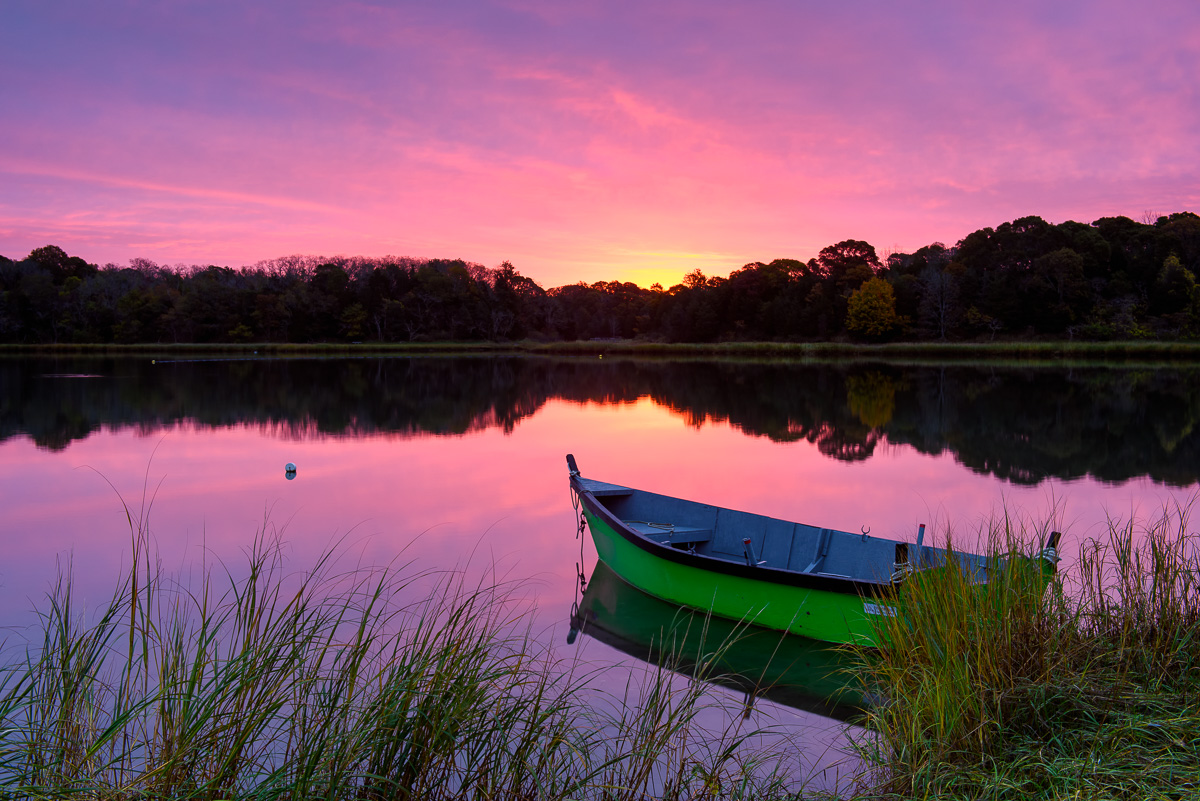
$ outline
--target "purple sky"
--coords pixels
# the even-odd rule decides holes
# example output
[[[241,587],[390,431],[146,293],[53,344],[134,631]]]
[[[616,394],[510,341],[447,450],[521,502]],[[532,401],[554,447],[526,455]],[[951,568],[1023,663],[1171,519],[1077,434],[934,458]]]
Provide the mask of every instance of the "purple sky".
[[[865,239],[883,251],[956,241],[972,231],[1034,213],[1054,222],[1200,209],[1200,4],[1194,2],[756,2],[437,1],[400,3],[290,2],[76,2],[5,0],[0,15],[0,254],[15,258],[50,243],[98,264],[131,259],[238,266],[292,253],[457,257],[493,266],[506,259],[543,285],[614,279],[671,285],[693,268],[720,275],[749,261],[809,257],[845,238]]]

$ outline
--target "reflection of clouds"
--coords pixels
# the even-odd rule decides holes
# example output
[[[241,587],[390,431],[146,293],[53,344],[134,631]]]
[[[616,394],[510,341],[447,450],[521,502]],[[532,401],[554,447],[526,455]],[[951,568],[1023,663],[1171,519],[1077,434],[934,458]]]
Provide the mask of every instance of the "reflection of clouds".
[[[136,510],[146,486],[154,497],[149,520],[166,565],[238,555],[265,523],[278,530],[299,565],[333,542],[343,540],[367,563],[416,560],[419,565],[447,569],[466,564],[511,579],[530,579],[531,594],[552,623],[560,620],[572,602],[580,548],[566,484],[565,452],[575,453],[585,474],[668,494],[795,520],[912,539],[918,523],[950,522],[966,550],[977,519],[1004,505],[1036,517],[1057,504],[1067,533],[1064,556],[1085,536],[1101,531],[1105,512],[1153,511],[1164,497],[1185,496],[1195,489],[1171,490],[1143,478],[1114,487],[1090,478],[1028,486],[1012,484],[962,464],[951,455],[925,455],[910,447],[879,447],[878,440],[847,440],[845,454],[873,447],[871,459],[837,460],[824,454],[833,428],[804,428],[807,436],[786,442],[749,434],[734,423],[711,418],[695,429],[649,396],[633,403],[604,404],[548,399],[506,436],[502,427],[483,428],[465,436],[410,436],[377,432],[283,440],[255,424],[174,426],[168,433],[150,424],[141,432],[104,427],[60,452],[39,450],[24,436],[0,441],[0,542],[6,557],[0,565],[0,609],[23,611],[43,595],[57,560],[71,553],[80,571],[78,587],[90,597],[107,597],[130,537],[114,486]],[[297,481],[287,482],[279,469],[289,461],[301,466]]]

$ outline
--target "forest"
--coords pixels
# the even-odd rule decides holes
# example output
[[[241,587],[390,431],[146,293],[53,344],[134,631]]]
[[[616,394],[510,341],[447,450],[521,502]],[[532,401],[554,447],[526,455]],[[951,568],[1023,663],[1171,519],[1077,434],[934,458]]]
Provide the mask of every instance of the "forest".
[[[936,242],[909,253],[880,254],[867,241],[847,240],[828,246],[809,262],[786,258],[746,264],[726,277],[709,277],[697,269],[670,288],[601,281],[545,289],[506,262],[494,268],[458,259],[290,256],[245,267],[164,265],[135,257],[128,266],[91,264],[50,244],[17,260],[0,256],[0,344],[118,343],[389,342],[633,339],[662,342],[785,341],[928,341],[1197,339],[1200,335],[1200,215],[1182,211],[1139,222],[1123,216],[1054,224],[1034,215],[973,232],[951,247]]]

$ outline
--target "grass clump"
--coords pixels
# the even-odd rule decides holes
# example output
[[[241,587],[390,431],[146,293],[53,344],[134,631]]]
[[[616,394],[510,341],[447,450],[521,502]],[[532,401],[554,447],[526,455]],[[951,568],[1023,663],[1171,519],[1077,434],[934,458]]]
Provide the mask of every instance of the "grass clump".
[[[987,587],[972,586],[962,570],[937,571],[901,587],[900,615],[881,624],[879,648],[861,659],[869,681],[882,689],[889,702],[871,711],[868,725],[876,736],[862,748],[875,767],[873,797],[1002,798],[1200,798],[1200,560],[1196,535],[1188,531],[1189,509],[1170,508],[1148,525],[1110,519],[1108,536],[1082,543],[1077,562],[1056,574],[1046,588],[1037,565],[1017,555],[1031,551],[1005,521],[991,531],[1006,547],[995,549]]]
[[[596,799],[786,797],[780,756],[742,747],[755,735],[734,726],[716,737],[697,726],[697,715],[714,701],[699,682],[682,682],[660,667],[608,712],[588,684],[590,676],[556,661],[530,634],[525,616],[500,584],[468,585],[459,573],[443,579],[428,593],[429,575],[406,568],[337,570],[330,554],[305,574],[290,573],[279,545],[259,539],[237,571],[208,572],[191,588],[162,572],[135,536],[133,567],[105,606],[85,616],[78,607],[70,569],[64,570],[39,614],[39,638],[26,646],[7,646],[0,671],[0,798],[385,799]]]

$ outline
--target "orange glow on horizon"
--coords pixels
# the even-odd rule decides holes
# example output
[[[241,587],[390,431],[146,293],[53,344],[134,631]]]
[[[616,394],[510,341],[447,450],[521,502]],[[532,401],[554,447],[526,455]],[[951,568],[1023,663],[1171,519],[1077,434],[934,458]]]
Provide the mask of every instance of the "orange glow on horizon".
[[[453,4],[264,3],[206,8],[176,5],[157,13],[68,0],[66,6],[22,2],[0,30],[6,86],[0,112],[22,124],[0,128],[0,254],[15,259],[50,243],[97,265],[143,258],[163,264],[243,266],[291,254],[459,258],[493,267],[506,260],[544,288],[613,280],[669,288],[695,269],[720,277],[748,262],[811,257],[845,238],[910,252],[936,241],[952,244],[976,230],[1034,214],[1056,223],[1200,208],[1200,114],[1190,76],[1200,72],[1200,5],[1026,15],[940,2],[876,9],[867,20],[851,6],[759,2],[737,9],[707,0],[646,5],[471,1]]]
[[[686,276],[698,269],[707,277],[724,276],[748,262],[727,254],[699,253],[650,252],[630,255],[631,264],[618,271],[628,277],[616,280],[628,281],[644,288],[649,288],[656,283],[666,290],[683,283]]]
[[[644,289],[650,289],[656,282],[665,291],[684,283],[685,277],[698,269],[707,277],[727,277],[730,273],[755,259],[741,259],[726,254],[664,252],[660,253],[631,253],[623,259],[614,259],[606,266],[597,262],[588,271],[603,276],[584,283],[592,284],[600,281],[624,283],[632,283]]]

